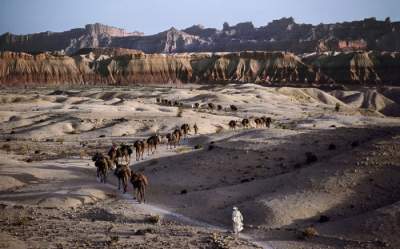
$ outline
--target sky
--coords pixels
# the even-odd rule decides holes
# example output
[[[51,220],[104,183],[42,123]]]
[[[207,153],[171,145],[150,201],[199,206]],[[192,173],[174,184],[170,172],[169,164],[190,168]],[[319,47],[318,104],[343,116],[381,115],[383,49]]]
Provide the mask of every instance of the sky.
[[[355,20],[359,20],[370,17],[375,17],[382,20],[389,16],[392,21],[400,21],[400,0],[263,0],[0,0],[0,33],[10,32],[16,34],[23,34],[47,31],[63,31],[85,26],[83,25],[97,22],[125,29],[129,31],[140,31],[146,34],[154,34],[173,27],[180,29],[188,27],[194,24],[201,24],[205,26],[221,29],[223,23],[227,22],[231,25],[246,21],[252,21],[255,26],[261,26],[281,17],[294,17],[296,22],[316,24],[323,23],[331,23]]]

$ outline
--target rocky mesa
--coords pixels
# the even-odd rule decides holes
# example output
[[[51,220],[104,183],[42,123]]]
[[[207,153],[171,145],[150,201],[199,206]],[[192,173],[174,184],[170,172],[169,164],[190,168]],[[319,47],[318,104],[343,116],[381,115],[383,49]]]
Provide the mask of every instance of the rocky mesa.
[[[382,20],[371,18],[358,21],[317,25],[296,23],[293,18],[283,18],[271,22],[264,26],[256,27],[250,22],[241,23],[234,25],[224,24],[222,29],[206,28],[201,25],[197,25],[181,30],[173,28],[153,35],[145,35],[139,32],[131,32],[101,24],[90,24],[83,28],[74,29],[64,32],[45,32],[36,34],[18,35],[7,33],[0,36],[0,51],[8,51],[34,53],[49,51],[63,51],[68,54],[74,54],[82,48],[108,47],[113,48],[125,48],[141,50],[147,53],[172,53],[195,52],[223,52],[254,51],[288,51],[299,54],[304,53],[334,51],[366,51],[370,50],[383,51],[400,51],[400,22],[392,22],[389,18]]]

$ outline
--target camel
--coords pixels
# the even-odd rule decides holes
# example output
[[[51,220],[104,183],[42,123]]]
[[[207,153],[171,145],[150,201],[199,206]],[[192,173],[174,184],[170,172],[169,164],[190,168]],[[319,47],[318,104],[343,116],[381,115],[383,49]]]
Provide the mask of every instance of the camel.
[[[170,100],[168,100],[167,105],[169,106],[173,106],[173,102]]]
[[[199,103],[195,103],[194,106],[195,109],[199,109],[200,105]]]
[[[196,123],[195,123],[193,127],[194,129],[195,134],[197,135],[198,133],[199,128],[198,127]]]
[[[212,112],[215,108],[215,105],[212,103],[208,103],[208,107]]]
[[[239,109],[234,105],[230,105],[230,107],[231,111],[235,111],[235,112]]]
[[[261,128],[263,126],[264,122],[261,118],[255,118],[254,123],[255,121],[256,127],[257,128]]]
[[[175,129],[173,133],[175,135],[178,146],[180,143],[180,141],[183,135],[181,129],[177,128],[179,129]]]
[[[130,163],[131,155],[133,152],[131,146],[123,144],[121,144],[117,150],[116,153],[117,160],[118,158],[125,159],[129,166]]]
[[[143,157],[145,149],[145,145],[144,141],[138,140],[136,141],[135,141],[134,145],[136,153],[136,161],[139,161],[141,157],[142,161],[143,159]]]
[[[169,148],[173,149],[172,148],[173,145],[175,149],[176,148],[178,140],[175,134],[176,133],[170,133],[166,135],[167,141],[168,139],[167,145],[167,149]]]
[[[183,132],[184,138],[187,138],[188,133],[191,131],[190,126],[189,124],[183,124],[181,127],[181,131]]]
[[[137,199],[139,203],[146,202],[145,197],[145,193],[146,187],[148,184],[148,180],[146,176],[141,173],[136,173],[133,171],[131,171],[131,178],[130,180],[133,186],[134,192],[133,194],[135,198],[135,194]]]
[[[150,151],[154,154],[157,149],[157,145],[161,143],[161,140],[159,135],[157,134],[158,135],[151,136],[151,137],[147,139],[148,151],[148,155],[150,155]]]
[[[100,178],[100,182],[105,183],[106,183],[107,174],[110,167],[109,164],[110,163],[102,153],[96,152],[96,154],[92,157],[92,161],[94,161],[97,169],[97,177]]]
[[[129,180],[131,177],[131,172],[128,165],[124,164],[118,164],[117,162],[116,167],[114,174],[118,179],[118,190],[122,189],[121,188],[121,183],[122,181],[123,189],[123,193],[126,193],[127,191],[128,184]]]
[[[161,103],[161,99],[160,98],[156,98],[156,103],[159,103],[157,104]]]
[[[250,123],[249,119],[246,118],[242,120],[242,124],[244,128],[249,128],[250,127]]]
[[[272,118],[270,117],[262,117],[261,119],[267,128],[270,128],[271,122],[272,124]]]
[[[235,120],[231,120],[229,123],[229,125],[230,129],[235,130],[237,125],[237,122]]]
[[[224,108],[220,105],[217,105],[217,110],[220,111]]]

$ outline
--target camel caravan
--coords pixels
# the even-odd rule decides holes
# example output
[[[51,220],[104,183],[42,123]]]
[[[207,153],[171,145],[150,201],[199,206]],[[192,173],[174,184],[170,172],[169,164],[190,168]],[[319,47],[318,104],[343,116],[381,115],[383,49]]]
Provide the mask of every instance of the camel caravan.
[[[185,123],[170,133],[166,134],[165,136],[157,134],[143,140],[138,140],[133,143],[133,146],[122,143],[118,146],[113,144],[106,155],[97,151],[92,159],[97,169],[97,177],[101,183],[106,183],[107,179],[108,173],[114,169],[114,174],[118,180],[118,190],[122,189],[123,193],[127,192],[129,182],[131,182],[134,191],[134,195],[139,202],[140,203],[145,202],[145,192],[149,182],[145,175],[139,172],[135,172],[129,168],[133,151],[132,147],[135,149],[136,161],[144,160],[144,155],[147,147],[147,155],[156,153],[157,147],[165,141],[167,145],[167,149],[175,148],[180,145],[181,141],[188,138],[188,136],[191,131],[191,127],[189,124]],[[199,127],[195,123],[193,127],[197,135]]]
[[[193,110],[197,110],[197,111],[201,110],[205,110],[214,111],[214,110],[223,111],[223,110],[227,112],[228,111],[236,112],[238,111],[238,107],[234,105],[230,105],[229,107],[225,107],[225,108],[221,105],[215,105],[215,104],[211,102],[203,104],[197,102],[193,104],[192,103],[191,107]],[[183,108],[185,104],[176,100],[171,100],[160,98],[156,98],[156,103],[160,105],[168,106],[173,107],[178,107]]]
[[[131,158],[134,148],[135,152],[135,161],[144,160],[144,155],[149,156],[157,152],[157,148],[162,144],[166,144],[167,150],[174,149],[181,144],[181,141],[187,139],[193,128],[194,134],[197,135],[199,131],[199,127],[196,123],[192,126],[186,123],[177,127],[172,131],[164,135],[155,134],[145,139],[136,140],[131,146],[123,143],[118,146],[113,144],[106,155],[97,151],[92,159],[97,169],[97,177],[101,183],[106,183],[108,172],[114,170],[114,174],[118,180],[118,190],[122,189],[123,193],[127,192],[129,182],[133,185],[134,196],[140,203],[145,202],[145,196],[146,188],[149,183],[145,175],[139,172],[135,172],[130,169]],[[240,121],[235,120],[231,120],[228,125],[231,130],[236,130],[240,124],[244,129],[248,129],[252,127],[259,128],[269,128],[273,120],[269,117],[257,117],[253,118],[245,118]],[[239,109],[234,105],[230,105],[229,108],[224,108],[220,105],[216,105],[212,103],[203,104],[195,103],[191,107],[196,110],[203,108],[207,109],[211,111],[218,110],[229,110],[235,112]],[[157,98],[156,102],[163,105],[172,106],[183,107],[183,103],[165,99]],[[254,122],[254,126],[250,125]]]
[[[238,128],[238,124],[241,124],[244,129],[248,129],[251,128],[251,121],[253,121],[255,125],[252,127],[259,128],[270,128],[272,122],[272,118],[270,117],[259,117],[261,118],[256,117],[251,119],[245,118],[240,121],[235,120],[231,120],[228,124],[228,125],[231,130],[235,130]]]

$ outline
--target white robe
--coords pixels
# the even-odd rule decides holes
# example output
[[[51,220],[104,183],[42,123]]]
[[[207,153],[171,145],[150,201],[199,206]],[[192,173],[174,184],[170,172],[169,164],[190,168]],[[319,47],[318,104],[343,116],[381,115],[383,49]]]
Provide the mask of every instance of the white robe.
[[[234,210],[232,213],[233,228],[233,232],[236,234],[242,231],[243,229],[243,217],[240,211],[238,210]]]

